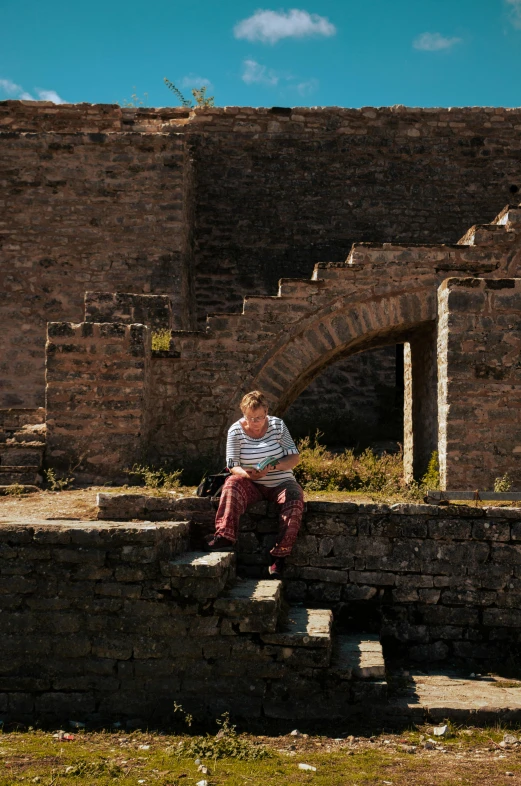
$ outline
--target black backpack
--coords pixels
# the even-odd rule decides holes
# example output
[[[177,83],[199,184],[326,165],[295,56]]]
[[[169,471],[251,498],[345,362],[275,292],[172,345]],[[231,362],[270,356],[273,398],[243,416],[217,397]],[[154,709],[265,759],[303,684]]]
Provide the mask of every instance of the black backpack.
[[[202,480],[197,489],[196,494],[199,497],[210,497],[217,500],[220,497],[225,480],[230,474],[228,468],[224,468],[220,473],[208,475]]]

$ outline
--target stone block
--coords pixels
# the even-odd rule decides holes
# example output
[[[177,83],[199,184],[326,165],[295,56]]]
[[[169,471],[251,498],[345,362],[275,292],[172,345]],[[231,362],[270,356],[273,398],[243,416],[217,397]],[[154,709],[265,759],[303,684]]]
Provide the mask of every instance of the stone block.
[[[140,659],[144,659],[165,658],[169,653],[169,647],[168,642],[163,639],[158,639],[151,636],[145,637],[133,637],[133,657],[135,660]]]
[[[483,624],[492,627],[508,627],[517,628],[521,626],[521,609],[493,608],[483,610]]]
[[[10,717],[13,719],[29,717],[34,717],[35,703],[35,697],[29,693],[16,692],[14,693],[10,693],[8,699],[8,709]]]
[[[298,575],[297,577],[305,581],[313,581],[340,584],[345,584],[349,581],[350,571],[346,570],[312,567],[303,566],[303,567],[298,568]]]
[[[432,606],[425,606],[421,609],[420,613],[423,620],[427,625],[448,625],[471,626],[477,626],[479,622],[479,614],[477,609],[473,608],[446,607],[438,605]],[[485,609],[484,614],[488,613]]]
[[[73,692],[54,692],[50,693],[44,693],[36,698],[34,709],[38,716],[49,716],[53,718],[76,717],[86,718],[95,711],[95,703],[94,696],[89,693]]]
[[[349,584],[342,588],[342,598],[346,601],[369,601],[377,595],[377,588],[372,586],[352,584]]]
[[[461,518],[451,519],[443,518],[439,518],[434,520],[429,520],[428,527],[429,537],[434,539],[451,540],[459,540],[466,541],[470,539],[472,526],[470,522]]]
[[[380,679],[385,677],[385,667],[382,649],[378,636],[367,634],[339,635],[336,640],[332,660],[332,671],[342,679]]]
[[[422,662],[433,662],[445,660],[449,654],[449,646],[442,641],[437,641],[423,645],[412,646],[409,651],[409,656],[414,660]]]
[[[234,586],[223,596],[218,598],[214,603],[214,608],[217,613],[236,621],[238,628],[241,632],[273,632],[276,628],[281,599],[281,581],[267,581],[245,580]]]
[[[349,570],[349,581],[354,584],[358,584],[380,586],[394,586],[396,582],[396,576],[392,573],[388,573],[381,571],[363,571]]]
[[[515,566],[521,565],[521,545],[497,543],[491,545],[491,558],[492,564]]]
[[[92,652],[95,657],[119,660],[127,660],[131,658],[133,653],[133,637],[109,636],[105,636],[107,637],[94,639],[92,643]]]
[[[472,524],[472,537],[478,540],[495,541],[510,541],[510,524],[508,521],[492,520],[481,520]]]
[[[374,522],[371,527],[375,535],[382,536],[389,538],[415,539],[427,537],[428,531],[428,523],[427,514],[423,515],[399,515],[394,509],[400,506],[392,506],[393,515]],[[433,506],[411,506],[407,505],[403,507],[422,507],[429,508]]]
[[[97,497],[98,519],[115,520],[129,520],[137,518],[145,518],[145,506],[146,496],[135,494],[122,494],[98,493]]]

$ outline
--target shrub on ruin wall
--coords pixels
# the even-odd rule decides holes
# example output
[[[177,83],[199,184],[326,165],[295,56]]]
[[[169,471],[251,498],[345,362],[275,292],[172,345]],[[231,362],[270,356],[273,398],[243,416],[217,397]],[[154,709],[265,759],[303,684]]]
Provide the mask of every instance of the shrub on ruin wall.
[[[320,434],[312,439],[307,437],[299,441],[300,461],[294,471],[297,479],[306,491],[367,491],[394,494],[403,490],[403,455],[401,451],[396,454],[384,454],[379,456],[368,448],[357,457],[351,448],[335,455],[319,442]]]

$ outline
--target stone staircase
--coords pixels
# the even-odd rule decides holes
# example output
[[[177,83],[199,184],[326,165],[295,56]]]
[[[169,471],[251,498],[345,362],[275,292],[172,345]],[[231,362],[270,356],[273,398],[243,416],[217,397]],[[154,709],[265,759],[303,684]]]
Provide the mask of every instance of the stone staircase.
[[[212,656],[206,659],[211,667],[199,692],[192,678],[182,688],[179,700],[187,707],[195,705],[200,709],[202,696],[207,694],[207,707],[211,705],[212,684],[220,686],[223,675],[232,674],[238,679],[230,684],[230,711],[249,714],[275,718],[298,719],[345,717],[361,712],[365,701],[377,704],[387,701],[387,687],[382,649],[378,637],[370,634],[333,634],[333,611],[286,604],[282,581],[240,577],[236,576],[236,557],[234,553],[211,553],[188,551],[161,564],[162,575],[169,578],[173,602],[199,604],[200,621],[198,631],[204,630],[210,641]]]
[[[38,485],[42,479],[41,473],[45,446],[46,429],[44,408],[34,410],[20,409],[0,410],[0,487],[16,484],[23,485]]]
[[[472,226],[458,242],[459,245],[478,246],[487,246],[495,244],[499,242],[508,243],[514,243],[521,230],[521,205],[507,205],[491,223]]]
[[[457,244],[427,244],[355,243],[343,262],[320,262],[315,265],[311,279],[281,279],[275,296],[245,296],[241,313],[217,313],[208,315],[203,329],[197,331],[171,330],[168,365],[158,376],[157,412],[155,416],[154,451],[183,460],[201,455],[220,455],[227,428],[238,410],[243,391],[258,389],[263,391],[274,414],[282,413],[323,369],[340,359],[356,353],[408,340],[412,331],[431,325],[437,315],[439,286],[449,277],[503,278],[521,276],[521,254],[518,248],[521,235],[521,206],[509,206],[489,225],[472,227]],[[183,418],[171,417],[178,410],[181,400]]]
[[[428,268],[459,272],[463,270],[473,270],[487,274],[487,265],[474,247],[513,244],[521,234],[521,205],[507,205],[490,224],[472,226],[455,245],[403,245],[387,243],[355,243],[345,261],[336,263],[324,262],[315,264],[311,279],[280,278],[278,293],[274,296],[245,296],[242,313],[214,313],[207,316],[205,330],[199,331],[173,330],[171,348],[181,351],[180,357],[188,356],[203,339],[209,347],[213,339],[224,342],[232,338],[242,344],[248,344],[248,331],[253,331],[256,341],[269,339],[313,311],[322,304],[331,300],[332,289],[340,296],[353,293],[356,281],[356,292],[363,300],[364,288],[374,295],[374,267],[384,270],[390,266],[402,267],[404,260],[418,259],[424,272]],[[497,260],[504,254],[504,247],[498,249]],[[493,263],[489,270],[497,270]]]

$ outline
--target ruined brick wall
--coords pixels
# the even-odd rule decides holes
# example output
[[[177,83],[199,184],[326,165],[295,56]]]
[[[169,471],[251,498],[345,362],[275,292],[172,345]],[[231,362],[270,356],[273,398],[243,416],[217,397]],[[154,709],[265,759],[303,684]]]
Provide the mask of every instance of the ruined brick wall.
[[[351,109],[333,108],[257,109],[236,107],[208,109],[136,109],[105,105],[60,105],[9,101],[0,103],[0,135],[5,222],[0,233],[0,316],[8,328],[2,335],[0,406],[32,407],[43,404],[43,354],[46,321],[81,320],[83,295],[86,290],[171,294],[178,326],[186,327],[211,311],[239,310],[244,294],[274,293],[277,279],[286,276],[309,276],[314,262],[344,260],[353,241],[454,242],[472,223],[490,220],[520,186],[519,164],[521,110],[488,108],[414,109],[404,107]]]
[[[172,303],[170,297],[163,295],[140,295],[124,293],[113,293],[85,292],[85,321],[102,323],[109,322],[117,322],[127,324],[144,324],[151,328],[152,332],[173,329]]]
[[[170,130],[134,131],[132,123],[126,125],[120,109],[118,126],[104,120],[114,115],[115,107],[99,108],[91,115],[89,107],[24,106],[9,101],[0,105],[0,172],[3,221],[0,233],[0,319],[3,325],[0,349],[0,407],[42,406],[44,397],[44,353],[46,322],[83,319],[83,299],[86,290],[166,294],[173,299],[176,327],[186,326],[190,320],[185,222],[189,201],[190,166],[185,152],[183,136]]]
[[[47,439],[47,460],[50,466],[74,475],[77,479],[88,483],[105,482],[108,478],[126,482],[128,470],[144,456],[147,446],[149,417],[150,331],[148,327],[138,324],[129,325],[117,323],[72,323],[63,322],[48,324],[46,377]]]
[[[195,259],[196,291],[199,315],[202,319],[208,311],[225,311],[240,308],[242,296],[253,292],[274,294],[279,277],[310,275],[315,262],[345,260],[353,241],[439,243],[456,241],[471,224],[488,222],[521,186],[521,174],[519,169],[521,110],[485,108],[426,109],[397,107],[375,109],[297,108],[290,110],[234,108],[212,110],[205,118],[204,131],[190,137],[195,163],[196,192]]]
[[[256,611],[232,625],[219,596],[233,572],[233,554],[216,576],[209,566],[185,577],[171,561],[189,546],[189,530],[208,530],[214,514],[208,500],[102,494],[100,498],[102,516],[114,511],[117,517],[148,518],[148,523],[88,522],[50,522],[0,526],[0,607],[3,625],[0,640],[0,713],[15,722],[62,722],[73,717],[100,724],[136,718],[154,724],[172,720],[174,700],[199,717],[209,712],[212,719],[225,710],[248,717],[296,717],[305,717],[307,709],[320,699],[322,713],[306,717],[344,717],[357,701],[355,690],[335,680],[332,692],[324,693],[321,668],[328,649],[305,651],[258,635]],[[284,582],[290,601],[333,609],[340,627],[380,630],[387,650],[401,645],[408,658],[432,662],[455,657],[484,666],[492,661],[517,663],[521,610],[519,576],[520,510],[458,507],[444,510],[430,506],[398,506],[308,503],[307,517]],[[262,504],[252,507],[242,522],[238,558],[241,575],[257,576],[267,565],[265,548],[275,537],[277,523],[273,509]],[[191,527],[179,518],[199,520]],[[178,519],[152,524],[153,518]]]
[[[483,663],[518,662],[518,640],[521,627],[521,509],[465,506],[397,505],[307,502],[302,528],[284,576],[285,590],[290,601],[332,608],[338,625],[380,632],[390,652],[401,652],[406,658],[429,662],[454,658]],[[184,511],[194,522],[194,538],[212,531],[216,514],[209,499],[190,498],[171,500],[135,495],[99,494],[99,518],[167,520]],[[251,577],[266,575],[270,549],[276,538],[278,524],[275,506],[263,502],[252,506],[241,519],[237,558],[239,575]]]
[[[440,286],[438,347],[439,367],[439,423],[440,469],[442,484],[447,483],[449,488],[493,489],[495,479],[507,473],[515,489],[521,488],[521,378],[520,359],[521,337],[521,279],[506,278],[487,281],[479,278],[449,278]]]
[[[177,655],[185,638],[179,638],[183,622],[190,623],[194,616],[171,616],[156,585],[165,582],[160,564],[185,548],[188,534],[187,525],[144,527],[140,525],[99,525],[94,522],[91,527],[76,524],[0,526],[0,608],[2,612],[0,713],[15,720],[64,720],[71,712],[82,718],[130,716],[162,709],[165,657]],[[172,697],[166,697],[169,711],[172,706]]]

